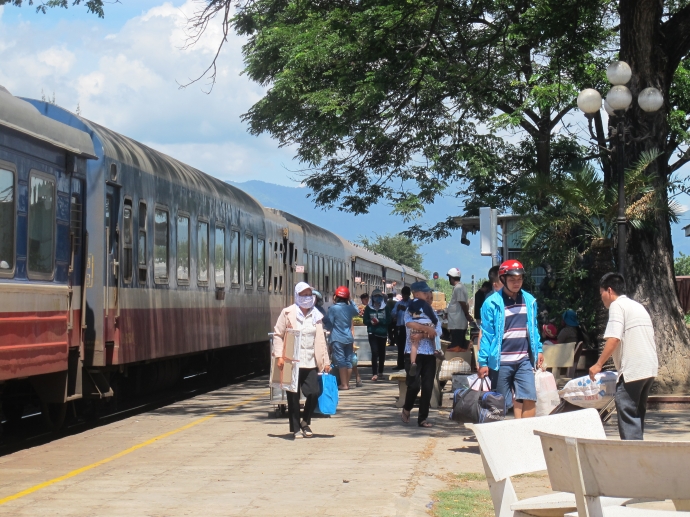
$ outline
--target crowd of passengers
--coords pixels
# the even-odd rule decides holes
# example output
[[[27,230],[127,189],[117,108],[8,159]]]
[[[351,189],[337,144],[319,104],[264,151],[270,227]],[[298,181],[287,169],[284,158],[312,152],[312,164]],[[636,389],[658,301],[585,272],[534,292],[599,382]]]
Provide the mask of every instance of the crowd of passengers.
[[[398,347],[396,370],[405,370],[407,388],[401,415],[402,422],[409,424],[414,403],[421,391],[417,421],[419,427],[430,428],[429,411],[438,358],[444,357],[440,345],[441,319],[432,308],[433,291],[425,281],[419,281],[386,296],[379,288],[360,297],[361,305],[355,303],[348,288],[342,285],[336,289],[331,306],[325,311],[321,294],[305,282],[298,283],[294,290],[294,304],[282,310],[275,326],[273,352],[278,368],[284,368],[283,345],[287,329],[300,331],[297,392],[287,392],[290,433],[295,438],[312,438],[311,421],[320,391],[318,374],[330,372],[332,363],[338,369],[339,390],[349,390],[353,376],[356,388],[363,385],[356,363],[353,318],[360,316],[366,326],[371,353],[371,381],[377,383],[384,371],[386,343]],[[467,293],[458,268],[451,268],[447,274],[453,290],[447,309],[447,325],[450,336],[449,351],[467,351],[469,344],[467,339],[468,327],[474,324],[479,328],[477,364],[479,378],[489,378],[493,390],[503,395],[515,418],[536,417],[536,400],[535,371],[544,366],[542,344],[568,343],[579,340],[577,314],[572,310],[565,311],[560,331],[552,324],[543,325],[540,333],[536,298],[523,288],[524,268],[518,260],[510,260],[489,270],[489,281],[484,283],[475,295],[474,314],[481,316],[476,320],[470,314]],[[659,368],[651,318],[642,305],[627,297],[624,277],[617,273],[608,273],[600,280],[600,294],[605,307],[609,310],[609,320],[604,334],[605,346],[598,360],[589,370],[592,381],[609,358],[613,358],[618,377],[615,399],[621,439],[642,439],[648,394]],[[305,398],[304,409],[300,412],[300,391]],[[328,344],[325,331],[331,332]]]

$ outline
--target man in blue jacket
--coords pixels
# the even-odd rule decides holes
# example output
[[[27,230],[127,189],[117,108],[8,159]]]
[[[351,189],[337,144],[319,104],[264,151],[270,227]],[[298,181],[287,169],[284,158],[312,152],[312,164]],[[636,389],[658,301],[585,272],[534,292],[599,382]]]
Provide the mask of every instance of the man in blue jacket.
[[[488,376],[491,381],[492,389],[504,395],[507,407],[512,407],[512,394],[514,390],[516,402],[522,402],[514,408],[515,418],[536,417],[536,391],[534,369],[541,367],[543,360],[542,348],[537,322],[537,308],[536,299],[530,294],[522,289],[524,269],[518,260],[509,260],[502,263],[499,269],[499,278],[503,285],[502,289],[487,297],[481,311],[482,335],[478,357],[479,373],[480,378]]]

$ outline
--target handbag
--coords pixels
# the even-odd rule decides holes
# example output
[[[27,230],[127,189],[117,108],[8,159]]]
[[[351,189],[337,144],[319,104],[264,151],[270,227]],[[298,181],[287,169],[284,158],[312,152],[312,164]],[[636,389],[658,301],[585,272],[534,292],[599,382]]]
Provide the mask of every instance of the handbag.
[[[453,410],[450,412],[449,419],[461,423],[486,423],[494,421],[499,421],[505,419],[505,398],[499,393],[488,390],[484,392],[483,387],[487,386],[485,379],[477,379],[471,386],[458,389],[454,392],[453,399]],[[480,382],[479,390],[473,389],[474,385],[478,382]]]
[[[321,393],[318,398],[318,408],[320,413],[326,415],[335,415],[339,397],[337,380],[335,376],[330,374],[320,373],[319,375],[320,391]]]
[[[455,357],[450,359],[442,361],[442,363],[439,372],[439,381],[448,381],[452,380],[452,375],[458,373],[471,373],[471,366],[460,357]]]

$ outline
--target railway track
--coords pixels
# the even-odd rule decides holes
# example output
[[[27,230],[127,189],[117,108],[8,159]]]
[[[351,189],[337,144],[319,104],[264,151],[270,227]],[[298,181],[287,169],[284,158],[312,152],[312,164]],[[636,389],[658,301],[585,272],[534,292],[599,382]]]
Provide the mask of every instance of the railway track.
[[[18,423],[8,427],[3,420],[4,432],[0,438],[0,457],[25,449],[38,446],[73,435],[179,402],[219,389],[232,384],[236,384],[268,374],[268,367],[244,374],[231,379],[216,379],[206,371],[183,378],[176,388],[148,395],[136,397],[113,406],[103,405],[90,412],[88,407],[85,414],[76,413],[73,403],[68,409],[68,419],[59,431],[47,430],[39,407],[30,408]]]

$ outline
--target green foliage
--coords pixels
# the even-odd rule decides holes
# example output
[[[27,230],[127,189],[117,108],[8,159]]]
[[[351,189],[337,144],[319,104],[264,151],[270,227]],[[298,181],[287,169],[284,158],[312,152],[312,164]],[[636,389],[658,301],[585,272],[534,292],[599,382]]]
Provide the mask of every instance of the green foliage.
[[[359,243],[363,246],[372,251],[388,257],[401,264],[423,273],[423,254],[419,252],[420,244],[416,243],[408,237],[400,234],[388,234],[382,235],[374,234],[374,237],[359,236]]]
[[[87,12],[97,14],[99,18],[104,18],[104,13],[103,0],[72,0],[72,5],[79,5],[83,3],[87,8]],[[58,7],[67,9],[69,5],[69,0],[48,0],[44,2],[37,3],[36,11],[46,14],[48,9]],[[25,0],[0,0],[0,6],[8,4],[18,7],[21,7]],[[34,0],[28,0],[28,5],[33,6],[34,4]]]
[[[547,277],[539,289],[540,309],[548,311],[551,318],[557,318],[565,308],[577,309],[581,321],[590,329],[594,327],[598,297],[597,281],[604,273],[614,269],[613,258],[617,234],[618,194],[616,188],[605,189],[602,180],[590,163],[563,174],[557,181],[547,182],[535,175],[524,184],[527,191],[541,191],[548,200],[548,204],[521,220],[518,227],[521,232],[524,249],[524,261],[528,270],[541,266],[546,268]],[[626,172],[626,214],[630,225],[635,228],[653,227],[660,213],[673,220],[677,219],[675,203],[665,203],[652,186],[657,177],[647,171],[659,156],[659,152],[644,152],[639,161]]]
[[[675,258],[674,262],[675,276],[686,276],[690,275],[690,256],[686,255],[679,251],[679,256]]]
[[[615,4],[610,0],[541,0],[516,4],[486,0],[481,2],[417,0],[413,2],[370,0],[363,2],[333,2],[261,0],[241,4],[232,22],[237,32],[250,38],[244,49],[247,76],[268,88],[266,95],[244,116],[253,134],[268,133],[282,145],[295,146],[299,160],[304,164],[305,183],[313,190],[316,203],[361,213],[374,203],[384,201],[393,204],[395,213],[410,221],[422,213],[425,205],[442,195],[464,196],[466,210],[472,212],[479,206],[507,207],[518,194],[517,179],[537,170],[548,175],[553,164],[559,167],[583,156],[585,149],[569,137],[550,142],[552,130],[573,107],[576,94],[582,87],[604,85],[605,57],[598,54],[613,38],[610,20]],[[411,226],[408,234],[428,239],[446,236],[455,227],[449,218],[431,227]],[[220,2],[211,2],[208,9],[217,9]]]

